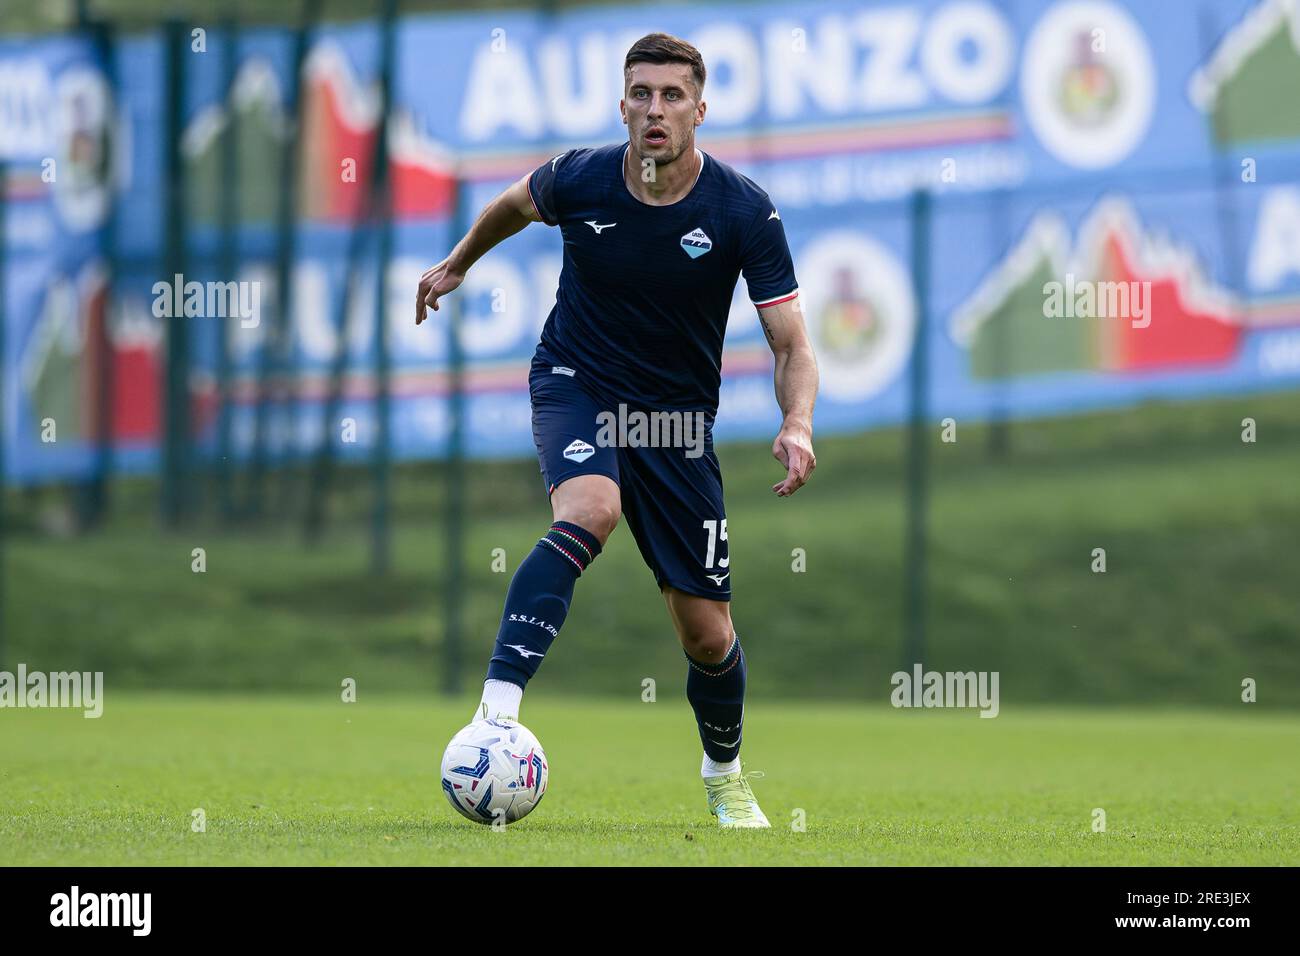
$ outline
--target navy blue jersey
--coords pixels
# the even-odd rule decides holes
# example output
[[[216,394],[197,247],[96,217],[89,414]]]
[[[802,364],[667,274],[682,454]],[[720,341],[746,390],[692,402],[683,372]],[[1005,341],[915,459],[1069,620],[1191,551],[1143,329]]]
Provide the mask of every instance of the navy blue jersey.
[[[543,222],[562,228],[564,255],[556,302],[543,328],[538,356],[575,369],[608,401],[642,409],[697,410],[716,415],[725,327],[738,276],[744,272],[751,301],[760,306],[793,298],[798,288],[781,220],[766,193],[749,179],[704,153],[698,181],[684,198],[668,206],[646,205],[632,195],[623,177],[625,144],[569,150],[540,166],[529,178],[529,193]]]

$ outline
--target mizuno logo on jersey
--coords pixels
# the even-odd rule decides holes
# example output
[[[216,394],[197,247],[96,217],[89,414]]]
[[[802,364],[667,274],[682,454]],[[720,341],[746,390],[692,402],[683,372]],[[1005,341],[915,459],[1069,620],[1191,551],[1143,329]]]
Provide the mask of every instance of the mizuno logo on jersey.
[[[606,224],[599,224],[595,220],[584,222],[593,228],[597,235],[601,234],[602,230],[616,226],[617,222]]]
[[[712,247],[712,241],[702,229],[698,227],[682,237],[680,241],[681,246],[690,257],[694,259],[708,252]]]
[[[559,154],[552,159],[550,163],[553,173],[556,169],[556,165],[559,159],[568,154],[566,153],[568,152]]]
[[[563,457],[581,463],[594,455],[595,451],[594,447],[583,440],[576,439],[564,450]]]
[[[777,210],[773,209],[771,213],[768,218],[768,221],[775,219],[780,221],[780,217]]]

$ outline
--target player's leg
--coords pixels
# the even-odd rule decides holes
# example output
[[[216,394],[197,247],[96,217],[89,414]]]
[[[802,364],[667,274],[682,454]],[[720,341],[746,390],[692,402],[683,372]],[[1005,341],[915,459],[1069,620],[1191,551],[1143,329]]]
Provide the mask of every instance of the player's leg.
[[[597,403],[569,378],[549,374],[549,369],[535,370],[530,379],[534,431],[543,477],[552,501],[553,523],[515,572],[510,585],[476,717],[518,717],[523,690],[538,669],[567,616],[577,579],[597,556],[620,518],[620,503],[616,449],[595,447]]]
[[[724,826],[763,827],[768,825],[740,769],[739,758],[745,695],[745,658],[730,617],[730,560],[720,467],[710,446],[701,456],[687,457],[679,449],[631,448],[619,457],[620,480],[625,518],[663,593],[688,664],[687,695],[695,714],[704,753],[702,768],[710,809]]]
[[[702,773],[706,778],[740,771],[739,752],[741,743],[746,672],[743,650],[732,623],[729,602],[713,600],[688,593],[666,585],[663,592],[672,622],[688,662],[687,697],[695,713],[704,754]]]
[[[746,664],[742,646],[732,624],[729,602],[711,599],[666,586],[662,589],[677,635],[688,659],[687,696],[695,714],[704,753],[702,770],[709,807],[725,828],[765,828],[770,827],[742,770],[739,755],[743,732]]]

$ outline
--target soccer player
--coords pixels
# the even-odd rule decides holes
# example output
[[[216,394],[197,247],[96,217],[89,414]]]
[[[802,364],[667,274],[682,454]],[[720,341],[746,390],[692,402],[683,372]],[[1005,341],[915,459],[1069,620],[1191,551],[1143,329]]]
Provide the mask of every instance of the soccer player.
[[[695,147],[695,130],[705,119],[705,66],[697,49],[678,38],[656,32],[637,41],[626,54],[621,115],[628,129],[627,143],[563,152],[519,180],[490,202],[448,257],[424,273],[418,287],[417,324],[464,280],[467,271],[485,252],[534,221],[561,228],[564,254],[555,305],[544,326],[529,374],[533,434],[555,521],[513,576],[476,718],[518,717],[522,694],[564,622],[578,577],[601,552],[621,516],[625,517],[645,561],[653,572],[688,662],[687,697],[695,712],[704,753],[702,772],[709,808],[723,827],[769,827],[740,764],[746,659],[730,618],[730,560],[721,475],[712,440],[725,327],[737,278],[742,271],[775,359],[775,393],[784,416],[772,450],[787,473],[771,490],[784,498],[805,484],[816,464],[810,437],[818,371],[800,312],[796,279],[779,213],[761,187]],[[610,422],[632,422],[635,412],[670,425],[676,448],[620,433],[611,441]]]

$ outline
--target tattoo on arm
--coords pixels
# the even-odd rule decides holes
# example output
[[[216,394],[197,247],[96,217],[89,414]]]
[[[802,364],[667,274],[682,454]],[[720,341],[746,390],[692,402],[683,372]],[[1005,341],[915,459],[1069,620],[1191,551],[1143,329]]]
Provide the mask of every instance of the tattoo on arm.
[[[762,310],[758,310],[760,321],[764,331],[770,343],[774,341],[774,335],[770,326],[767,320],[763,314]]]

